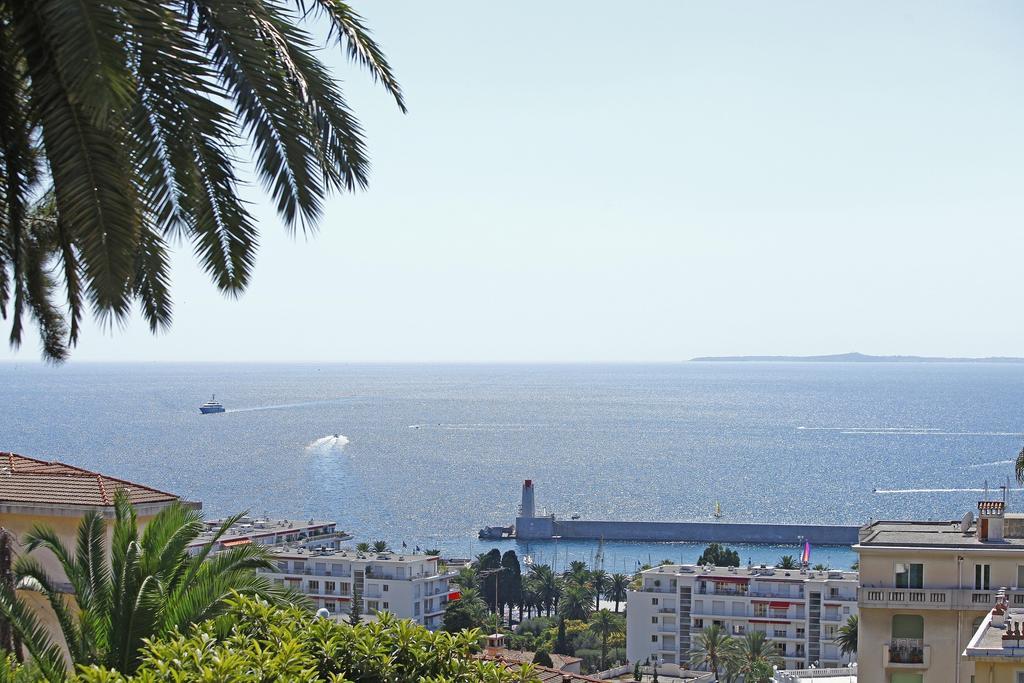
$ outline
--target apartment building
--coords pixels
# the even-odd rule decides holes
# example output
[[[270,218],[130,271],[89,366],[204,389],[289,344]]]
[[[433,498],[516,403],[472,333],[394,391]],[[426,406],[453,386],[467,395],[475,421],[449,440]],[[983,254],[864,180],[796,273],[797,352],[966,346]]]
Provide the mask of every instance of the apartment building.
[[[775,646],[787,669],[800,669],[808,666],[837,667],[849,660],[841,655],[835,641],[839,629],[857,610],[857,576],[856,572],[787,570],[763,566],[731,567],[704,567],[689,565],[665,565],[642,572],[640,589],[627,592],[627,658],[632,662],[655,660],[668,665],[686,664],[699,632],[715,623],[736,638],[754,631],[762,631]]]
[[[982,683],[989,678],[975,678],[976,660],[960,656],[996,602],[999,587],[1009,588],[1011,605],[1024,606],[1024,515],[1006,515],[1003,501],[979,501],[977,518],[970,512],[960,521],[874,522],[862,528],[856,550],[859,555],[860,587],[858,591],[859,625],[858,670],[862,680],[883,683]]]
[[[450,587],[449,580],[457,574],[442,565],[438,556],[393,553],[366,554],[347,549],[312,550],[301,546],[272,548],[276,570],[259,570],[268,574],[276,583],[294,588],[309,597],[317,608],[325,608],[333,617],[341,619],[350,613],[353,594],[357,591],[361,594],[363,615],[370,616],[387,611],[400,618],[412,620],[432,630],[440,627],[447,602],[460,598],[460,593]]]
[[[289,543],[297,543],[307,547],[317,545],[337,547],[340,542],[352,538],[343,531],[337,530],[336,522],[324,520],[273,519],[269,517],[242,516],[218,538],[217,534],[227,520],[223,519],[210,520],[205,521],[205,529],[187,548],[190,554],[196,555],[208,544],[213,543],[213,551],[254,543],[267,546]]]

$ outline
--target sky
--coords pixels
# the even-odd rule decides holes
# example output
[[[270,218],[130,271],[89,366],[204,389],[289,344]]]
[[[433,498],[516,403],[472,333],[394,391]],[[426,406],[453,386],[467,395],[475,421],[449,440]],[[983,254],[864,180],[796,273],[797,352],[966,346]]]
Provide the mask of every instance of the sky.
[[[1023,355],[1024,157],[1024,6],[1017,2],[655,2],[362,2],[355,2],[380,40],[406,92],[410,113],[401,115],[386,94],[333,48],[323,52],[367,131],[373,167],[368,191],[331,196],[315,237],[289,236],[257,182],[244,189],[261,225],[261,246],[251,287],[239,300],[222,297],[195,263],[189,245],[180,245],[174,260],[175,315],[171,331],[153,337],[139,317],[113,331],[88,323],[71,361],[679,361],[698,355],[864,353],[960,356]],[[0,350],[0,359],[38,360],[39,346],[30,338],[20,351]]]

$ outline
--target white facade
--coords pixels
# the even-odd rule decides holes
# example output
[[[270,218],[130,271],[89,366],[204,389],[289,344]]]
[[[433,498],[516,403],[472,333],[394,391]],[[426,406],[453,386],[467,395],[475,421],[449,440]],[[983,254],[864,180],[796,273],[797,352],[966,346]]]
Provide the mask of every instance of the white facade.
[[[315,609],[325,608],[337,619],[350,613],[353,592],[359,591],[362,597],[362,614],[368,616],[387,611],[400,618],[412,620],[432,630],[441,627],[444,609],[450,599],[457,599],[459,592],[450,590],[449,581],[456,574],[451,571],[440,572],[438,556],[360,553],[353,550],[334,550],[318,551],[301,548],[276,548],[272,551],[277,569],[273,571],[259,570],[271,576],[276,583],[294,588],[310,598]]]
[[[834,641],[840,628],[857,610],[858,579],[856,572],[786,570],[762,567],[728,568],[706,568],[689,565],[665,565],[642,572],[642,589],[627,591],[627,657],[630,662],[659,659],[666,664],[686,664],[700,630],[717,623],[730,635],[741,638],[748,632],[763,631],[775,646],[787,669],[800,669],[815,663],[821,667],[841,666],[850,660],[841,655]]]

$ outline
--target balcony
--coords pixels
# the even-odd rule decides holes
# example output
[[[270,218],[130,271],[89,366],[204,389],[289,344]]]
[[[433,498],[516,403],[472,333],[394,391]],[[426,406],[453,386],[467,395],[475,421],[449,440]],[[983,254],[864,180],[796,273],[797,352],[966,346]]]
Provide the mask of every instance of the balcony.
[[[886,668],[909,669],[924,669],[930,667],[930,654],[931,646],[926,644],[920,639],[895,639],[888,643],[883,643],[883,663]]]
[[[867,587],[858,589],[858,607],[923,610],[943,610],[988,611],[995,603],[997,589],[986,590],[931,588],[916,589],[884,587],[878,588]],[[1024,606],[1024,592],[1010,595],[1011,604]]]
[[[932,609],[945,610],[954,609],[955,590],[941,589],[872,588],[859,588],[858,593],[858,606],[863,607],[868,607],[894,609]]]

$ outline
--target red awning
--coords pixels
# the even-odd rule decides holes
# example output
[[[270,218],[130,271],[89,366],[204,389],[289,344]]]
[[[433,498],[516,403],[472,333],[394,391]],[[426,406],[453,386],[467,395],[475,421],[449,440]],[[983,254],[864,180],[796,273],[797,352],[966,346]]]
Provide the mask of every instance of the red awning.
[[[228,548],[249,544],[252,542],[250,538],[244,538],[240,539],[235,539],[223,542],[223,547]]]
[[[461,591],[452,591],[447,596],[449,601],[453,601],[461,599]]]
[[[774,609],[787,609],[790,605],[795,604],[803,604],[801,603],[794,603],[778,601],[771,601],[769,604],[770,607]]]
[[[789,624],[792,622],[788,620],[782,621],[778,620],[760,619],[752,618],[748,620],[752,623],[778,624]]]

